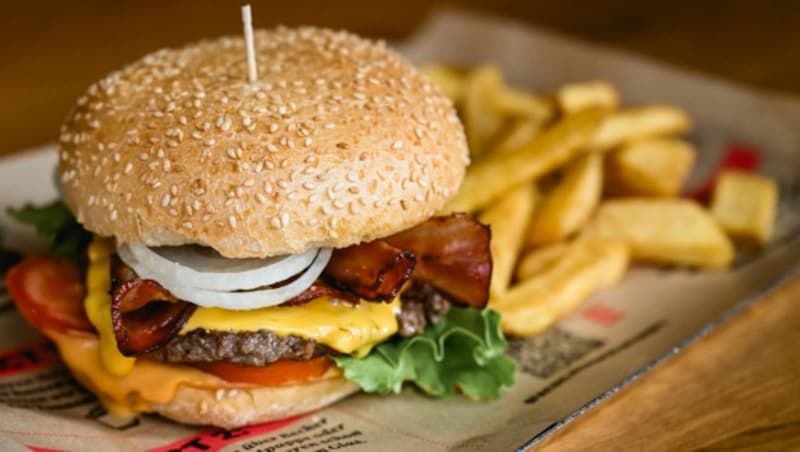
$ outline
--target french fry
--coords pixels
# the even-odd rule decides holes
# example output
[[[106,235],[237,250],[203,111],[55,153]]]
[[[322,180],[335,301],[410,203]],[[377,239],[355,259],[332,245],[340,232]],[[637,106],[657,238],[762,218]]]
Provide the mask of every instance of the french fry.
[[[468,76],[465,83],[463,95],[462,112],[471,156],[479,156],[483,151],[486,145],[501,129],[506,118],[493,107],[493,99],[501,88],[502,78],[499,69],[494,66],[484,66],[472,71]]]
[[[718,178],[713,194],[711,208],[711,213],[723,229],[736,240],[763,244],[769,241],[773,231],[778,195],[777,185],[773,179],[755,174],[746,173],[737,171],[726,171]]]
[[[688,131],[691,126],[691,120],[684,111],[672,106],[662,105],[649,105],[620,111],[611,115],[606,119],[598,130],[589,146],[593,150],[606,150],[614,148],[628,142],[647,137],[668,135],[682,133]]]
[[[445,207],[445,211],[473,212],[485,206],[494,199],[510,189],[533,180],[555,169],[573,158],[592,138],[604,115],[601,110],[590,109],[565,118],[539,135],[531,142],[517,150],[502,154],[492,154],[474,163],[469,170],[456,197]]]
[[[620,149],[610,153],[606,161],[606,185],[607,191],[613,194],[627,196],[643,196],[666,197],[677,196],[695,160],[695,151],[692,145],[682,140],[667,138],[649,138],[626,144]]]
[[[619,105],[619,93],[613,85],[604,81],[592,81],[588,82],[568,84],[561,87],[556,94],[556,100],[561,111],[565,114],[573,114],[585,109],[598,107],[610,110],[616,110]]]
[[[734,257],[734,250],[730,241],[710,214],[693,201],[677,199],[640,199],[631,199],[606,201],[601,204],[596,216],[587,226],[585,230],[586,236],[618,241],[629,244],[633,259],[653,262],[686,266],[695,266],[713,269],[722,269],[729,266]]]
[[[542,122],[553,116],[553,105],[545,99],[530,93],[522,91],[500,84],[498,90],[491,99],[493,108],[498,112],[507,115],[528,118],[533,118]]]
[[[526,238],[526,243],[528,247],[555,243],[567,237],[578,230],[588,219],[600,200],[602,189],[602,156],[598,153],[590,153],[581,157],[567,168],[563,177],[555,187],[543,199],[540,207],[535,213]]]
[[[539,247],[528,252],[520,259],[515,275],[518,281],[528,279],[539,273],[546,271],[558,262],[558,261],[566,252],[569,248],[570,242],[560,242],[543,247]]]
[[[436,64],[429,64],[422,67],[422,72],[426,74],[431,80],[435,84],[442,90],[442,92],[456,104],[460,103],[463,97],[466,79],[466,75],[460,71],[444,65]]]
[[[588,240],[578,240],[570,244],[567,250],[551,267],[512,287],[504,295],[490,299],[489,306],[502,314],[502,328],[507,333],[518,336],[530,336],[541,332],[572,311],[589,296],[596,291],[614,284],[623,277],[628,265],[628,252],[625,246],[618,243],[592,239]]]
[[[479,217],[480,221],[491,226],[492,238],[490,243],[493,265],[490,293],[499,295],[505,293],[510,283],[515,263],[521,248],[525,230],[538,198],[538,194],[532,185],[522,185],[506,194],[497,202],[483,212]]]
[[[497,143],[492,148],[492,153],[507,153],[517,149],[531,142],[537,135],[541,133],[544,126],[543,122],[539,119],[529,118],[515,120],[507,129]]]

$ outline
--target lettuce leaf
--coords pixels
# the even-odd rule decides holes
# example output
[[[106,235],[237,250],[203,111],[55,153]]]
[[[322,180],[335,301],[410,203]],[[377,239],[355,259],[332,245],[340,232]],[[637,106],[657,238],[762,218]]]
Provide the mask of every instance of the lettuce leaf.
[[[34,226],[39,237],[47,242],[53,255],[69,258],[78,261],[89,242],[92,236],[76,220],[64,203],[59,199],[48,204],[40,205],[27,204],[18,209],[8,208],[8,214],[21,223]]]
[[[495,311],[453,307],[444,318],[426,330],[424,334],[408,338],[397,339],[378,345],[365,357],[360,359],[350,356],[332,356],[338,367],[342,369],[346,378],[359,384],[364,391],[383,394],[400,391],[404,382],[411,382],[429,395],[437,397],[450,397],[458,390],[469,398],[480,400],[490,400],[499,397],[501,390],[511,387],[514,383],[516,364],[505,352],[507,344],[500,327],[500,314]]]

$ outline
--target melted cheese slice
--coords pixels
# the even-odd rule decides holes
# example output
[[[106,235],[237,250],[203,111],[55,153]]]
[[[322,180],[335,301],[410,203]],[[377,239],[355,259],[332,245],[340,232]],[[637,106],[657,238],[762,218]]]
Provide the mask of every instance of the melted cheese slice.
[[[207,389],[224,388],[231,385],[213,375],[189,367],[163,363],[149,359],[134,360],[127,375],[122,376],[112,374],[108,369],[104,360],[102,339],[91,335],[66,334],[51,330],[45,332],[56,344],[62,358],[78,381],[95,393],[107,409],[116,414],[127,416],[142,412],[152,411],[152,404],[165,404],[172,400],[179,386],[188,386]]]
[[[233,311],[216,308],[198,308],[183,327],[181,334],[197,329],[238,332],[245,331],[269,330],[280,336],[295,336],[313,340],[339,352],[361,356],[366,355],[374,345],[384,341],[396,333],[398,327],[395,314],[399,307],[398,298],[391,303],[379,303],[363,302],[354,306],[344,303],[332,303],[328,298],[322,297],[302,305],[285,307],[271,307],[245,311]],[[135,358],[125,357],[118,350],[111,323],[110,272],[110,258],[114,251],[113,243],[110,239],[94,238],[89,248],[90,265],[87,274],[87,296],[85,305],[88,317],[99,333],[99,356],[104,368],[113,375],[122,376],[129,374],[134,368]]]
[[[374,345],[386,340],[396,332],[398,328],[395,313],[399,306],[398,299],[389,304],[364,302],[354,306],[344,303],[332,303],[327,297],[321,297],[302,305],[285,307],[274,307],[243,311],[234,311],[215,308],[198,308],[182,329],[181,334],[197,329],[225,331],[256,331],[262,329],[268,330],[280,336],[296,336],[314,340],[342,353],[365,356]]]

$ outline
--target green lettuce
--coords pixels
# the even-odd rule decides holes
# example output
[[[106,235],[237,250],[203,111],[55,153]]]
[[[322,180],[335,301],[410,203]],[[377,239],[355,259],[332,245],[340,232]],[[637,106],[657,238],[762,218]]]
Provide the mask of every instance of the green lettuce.
[[[390,392],[399,393],[404,382],[411,382],[427,394],[437,397],[450,397],[458,390],[469,398],[480,400],[489,400],[497,398],[503,389],[511,387],[514,383],[516,364],[505,352],[507,344],[500,327],[500,314],[494,311],[452,307],[444,318],[428,329],[421,335],[389,341],[376,347],[365,357],[360,359],[350,356],[332,356],[338,367],[342,369],[346,378],[359,384],[364,391],[385,394]]]
[[[48,204],[40,205],[27,204],[17,209],[9,207],[8,212],[13,218],[22,223],[34,226],[39,237],[47,242],[53,255],[79,260],[92,237],[76,220],[64,203],[59,199]]]

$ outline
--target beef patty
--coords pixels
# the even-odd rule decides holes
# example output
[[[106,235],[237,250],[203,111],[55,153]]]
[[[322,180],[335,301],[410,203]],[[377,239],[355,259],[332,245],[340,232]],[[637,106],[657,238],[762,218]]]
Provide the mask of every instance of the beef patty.
[[[283,359],[305,360],[332,352],[329,348],[313,340],[292,336],[279,336],[265,329],[253,332],[232,332],[201,330],[194,330],[184,335],[176,336],[161,348],[148,354],[150,358],[173,363],[185,363],[227,361],[242,365],[261,366]],[[411,287],[401,295],[401,309],[397,315],[398,325],[398,334],[405,337],[421,334],[429,323],[436,323],[450,308],[450,302],[430,286],[425,284],[418,284]]]

